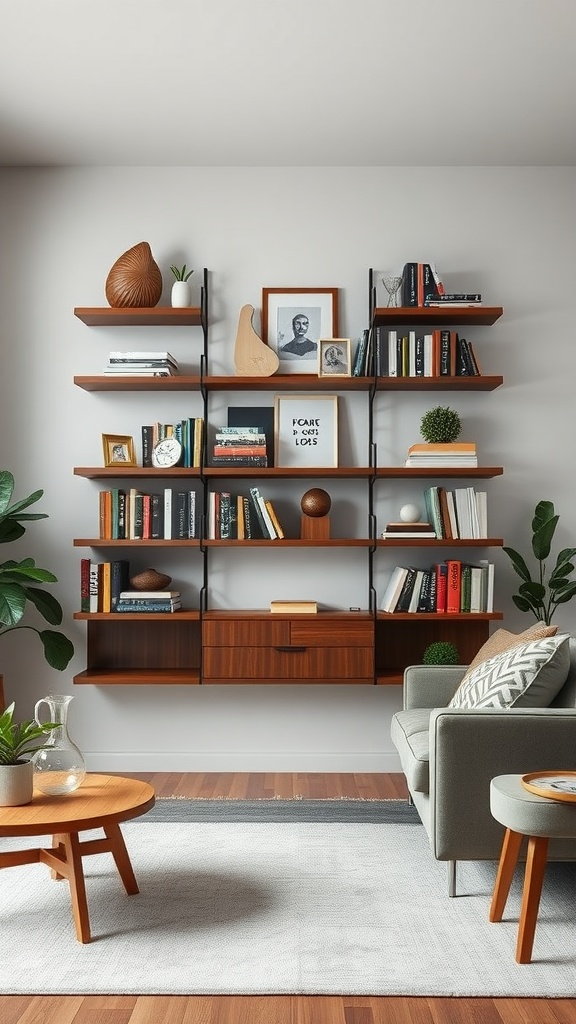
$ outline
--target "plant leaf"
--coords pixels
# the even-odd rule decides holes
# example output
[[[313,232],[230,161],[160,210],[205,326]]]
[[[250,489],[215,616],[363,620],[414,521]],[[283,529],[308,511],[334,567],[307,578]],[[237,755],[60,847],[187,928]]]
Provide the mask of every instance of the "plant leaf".
[[[66,669],[74,653],[74,648],[72,642],[65,636],[59,632],[48,630],[43,630],[38,634],[43,645],[45,658],[49,665],[55,669],[62,671]]]
[[[62,621],[63,615],[62,608],[59,601],[51,593],[32,587],[24,587],[26,598],[33,603],[37,610],[47,622],[53,625],[59,625]]]
[[[507,554],[511,561],[514,569],[521,578],[527,582],[531,582],[531,574],[522,556],[515,550],[509,547],[503,547],[502,550]]]
[[[535,556],[539,561],[543,561],[549,556],[553,537],[559,520],[559,516],[554,516],[553,518],[543,522],[539,528],[534,532],[532,540],[532,549]]]
[[[0,514],[3,514],[8,507],[14,490],[14,476],[7,470],[2,470],[0,473]]]
[[[0,625],[11,627],[17,624],[21,619],[24,613],[26,606],[26,596],[20,584],[5,583],[0,581]]]

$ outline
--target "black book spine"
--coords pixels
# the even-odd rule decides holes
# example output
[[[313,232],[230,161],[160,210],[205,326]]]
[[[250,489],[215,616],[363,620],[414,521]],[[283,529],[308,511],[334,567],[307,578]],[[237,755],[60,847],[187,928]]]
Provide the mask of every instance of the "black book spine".
[[[187,492],[178,491],[173,493],[172,506],[172,539],[188,539],[188,510],[187,506],[188,502]]]
[[[115,611],[121,592],[128,589],[129,581],[129,561],[125,559],[111,561],[110,580],[111,611]]]
[[[417,263],[412,262],[405,264],[403,272],[402,295],[402,305],[406,307],[416,307],[418,303],[417,285],[418,267]]]
[[[438,289],[432,271],[431,265],[425,263],[423,266],[423,281],[424,299],[437,299],[439,295]]]
[[[470,373],[468,363],[466,359],[465,339],[458,337],[457,340],[456,365],[456,375],[461,376],[470,376]]]
[[[440,337],[440,375],[450,375],[450,330],[442,330]]]
[[[405,580],[394,611],[399,612],[405,612],[408,610],[416,577],[416,569],[410,567]]]
[[[424,335],[417,335],[415,345],[415,376],[424,376]]]
[[[164,535],[164,501],[163,496],[155,492],[151,496],[151,539],[162,539]]]
[[[152,467],[152,462],[153,434],[153,429],[152,425],[144,425],[141,427],[142,449],[142,467]]]

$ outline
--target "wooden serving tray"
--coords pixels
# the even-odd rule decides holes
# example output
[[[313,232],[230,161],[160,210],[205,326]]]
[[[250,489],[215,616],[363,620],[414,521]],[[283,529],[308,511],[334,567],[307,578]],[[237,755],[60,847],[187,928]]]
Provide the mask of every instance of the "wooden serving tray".
[[[527,790],[536,795],[566,802],[576,802],[576,771],[571,770],[565,771],[544,771],[528,773],[521,777],[522,786]]]

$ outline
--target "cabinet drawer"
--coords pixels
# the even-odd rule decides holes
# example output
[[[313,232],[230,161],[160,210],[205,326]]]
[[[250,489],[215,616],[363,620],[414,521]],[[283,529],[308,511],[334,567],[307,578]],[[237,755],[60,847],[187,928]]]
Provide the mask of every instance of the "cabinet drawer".
[[[374,663],[373,646],[332,647],[286,645],[287,649],[282,650],[275,647],[205,647],[203,661],[203,677],[206,682],[266,682],[315,683],[332,682],[373,683]]]
[[[295,619],[290,621],[290,640],[293,645],[302,645],[324,647],[368,647],[374,644],[374,624],[371,616],[364,619],[354,620],[347,619],[333,620],[320,618],[316,621]]]
[[[275,620],[271,618],[243,619],[227,619],[203,620],[203,645],[210,647],[247,647],[273,646],[290,643],[290,621],[281,619]]]

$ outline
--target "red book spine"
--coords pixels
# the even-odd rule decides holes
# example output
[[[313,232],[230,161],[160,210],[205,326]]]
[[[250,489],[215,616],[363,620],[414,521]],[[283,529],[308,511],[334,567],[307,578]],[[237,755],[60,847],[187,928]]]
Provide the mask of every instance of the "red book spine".
[[[447,568],[446,564],[437,564],[436,569],[436,613],[446,613],[447,582]]]
[[[461,573],[461,560],[446,560],[447,568],[447,580],[446,613],[460,613]]]

